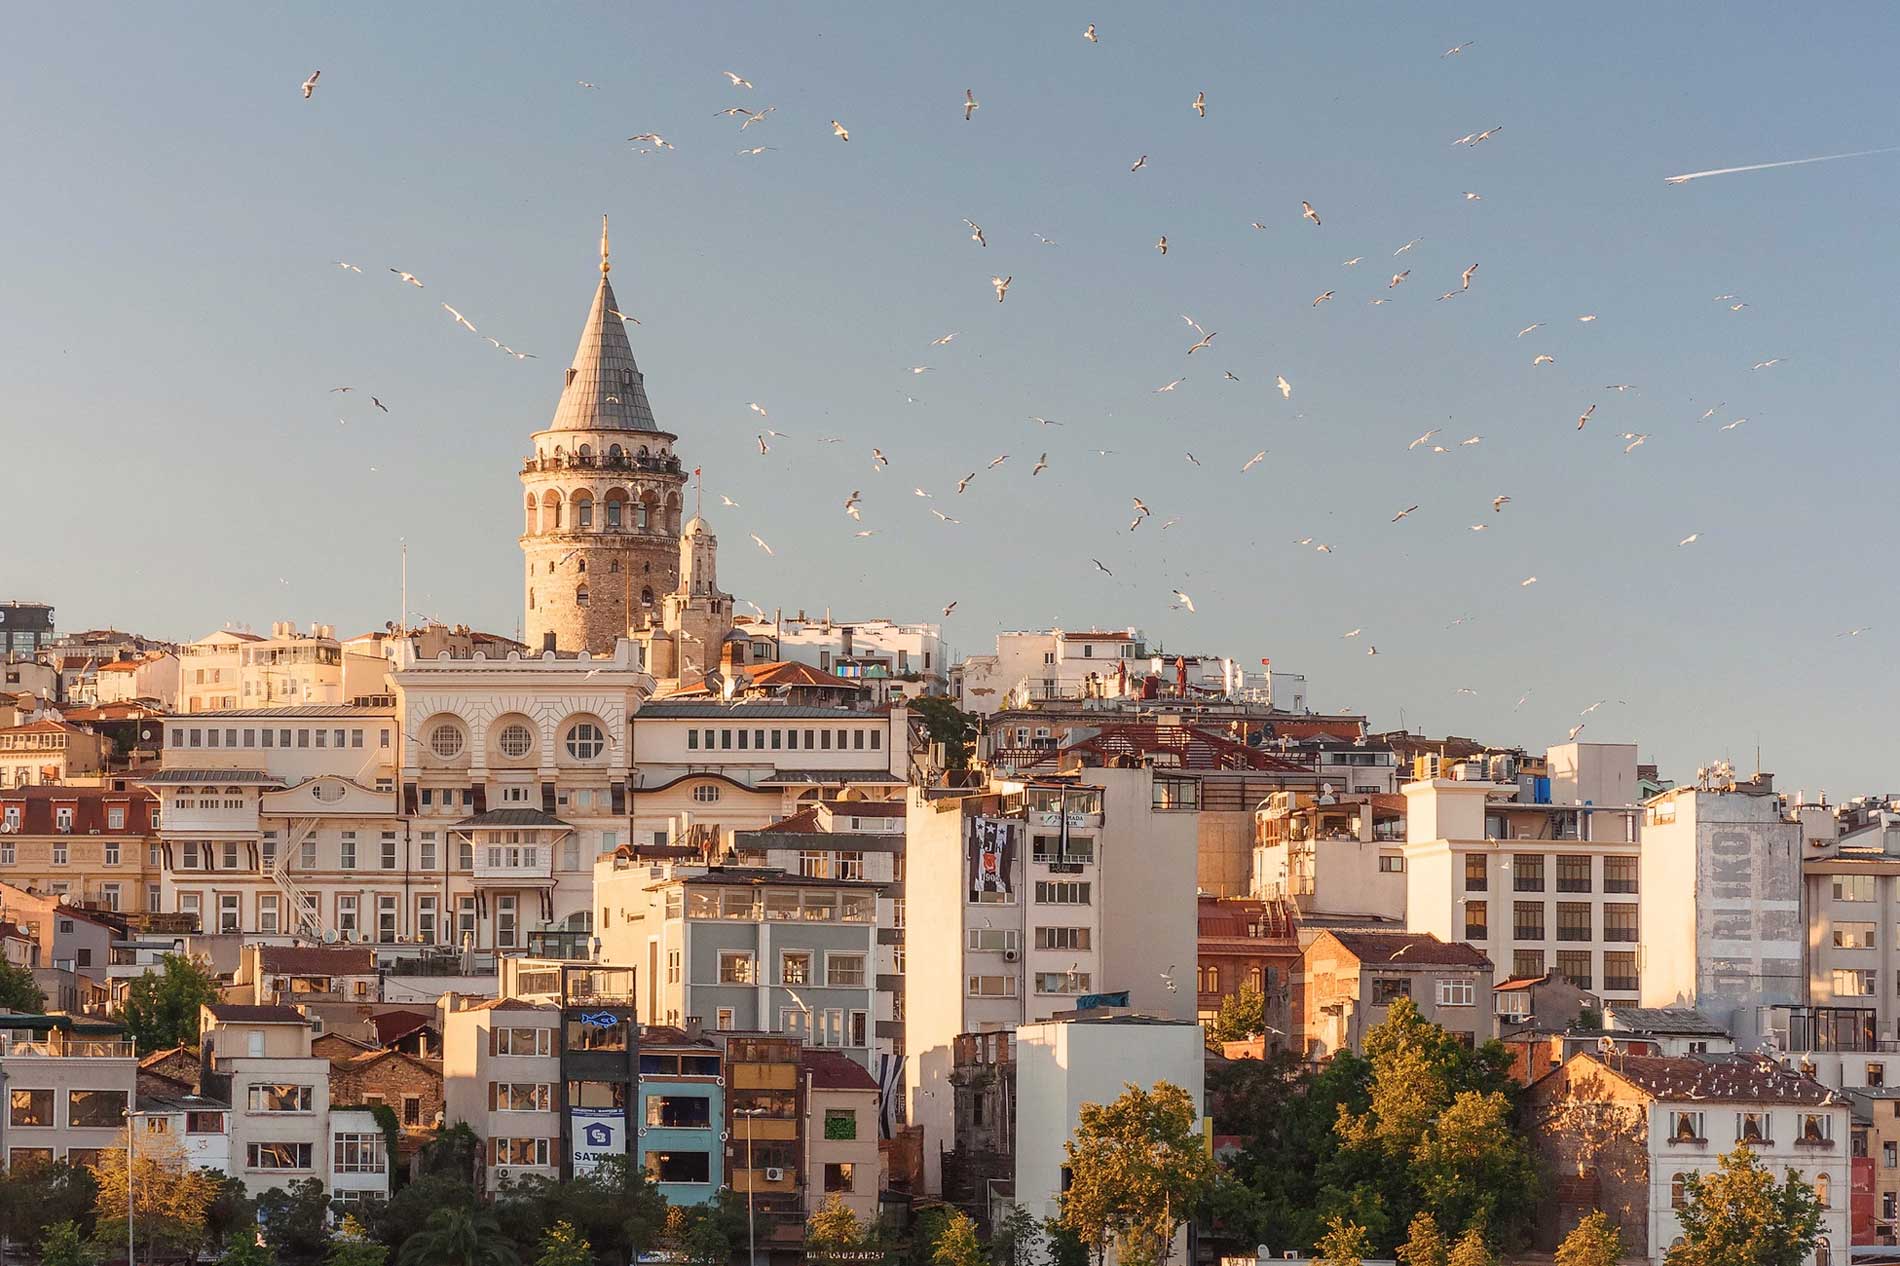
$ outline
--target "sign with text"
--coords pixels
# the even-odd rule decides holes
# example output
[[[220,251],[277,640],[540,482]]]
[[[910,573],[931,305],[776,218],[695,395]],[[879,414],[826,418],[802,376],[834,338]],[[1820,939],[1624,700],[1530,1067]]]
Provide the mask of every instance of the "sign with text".
[[[627,1135],[624,1109],[615,1108],[594,1109],[574,1108],[569,1111],[570,1125],[572,1173],[576,1175],[592,1172],[608,1158],[625,1154]]]

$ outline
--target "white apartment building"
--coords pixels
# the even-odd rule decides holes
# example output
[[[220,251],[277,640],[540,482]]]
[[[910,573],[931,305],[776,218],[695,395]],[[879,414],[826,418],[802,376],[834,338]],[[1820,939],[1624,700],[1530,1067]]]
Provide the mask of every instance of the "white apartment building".
[[[175,694],[163,697],[173,712],[187,713],[273,707],[346,704],[361,696],[382,693],[383,664],[377,656],[347,652],[330,626],[314,624],[302,632],[291,622],[275,622],[267,637],[246,630],[224,629],[178,647],[176,672],[154,680],[175,679]]]
[[[373,1111],[367,1107],[335,1107],[328,1112],[328,1143],[324,1177],[329,1196],[347,1212],[350,1208],[387,1199],[391,1189],[391,1162],[387,1138]]]
[[[1196,815],[1156,806],[1153,769],[1085,768],[1074,781],[995,781],[981,791],[958,796],[913,795],[907,821],[905,890],[906,1006],[904,1021],[906,1098],[910,1121],[923,1126],[927,1191],[941,1190],[939,1150],[953,1139],[950,1074],[958,1034],[1016,1028],[1074,1009],[1087,995],[1127,995],[1126,1005],[1158,1018],[1193,1021],[1197,994],[1187,986],[1197,960]]]
[[[738,630],[775,648],[774,659],[804,663],[833,674],[872,685],[915,676],[920,693],[942,694],[946,687],[950,663],[940,624],[898,622],[885,618],[834,621],[829,615],[809,620],[801,610],[796,616],[738,622]]]
[[[1016,1094],[1014,1200],[1041,1220],[1058,1216],[1066,1163],[1065,1144],[1073,1138],[1083,1104],[1106,1104],[1119,1097],[1130,1083],[1150,1090],[1163,1081],[1184,1089],[1197,1109],[1203,1103],[1206,1056],[1204,1032],[1199,1023],[1123,1014],[1031,1023],[1017,1029],[1014,1042]],[[1189,1261],[1184,1224],[1172,1244],[1168,1260]],[[992,1222],[999,1221],[1008,1210],[998,1206],[991,1210]],[[1116,1261],[1112,1247],[1106,1261]]]
[[[1518,786],[1434,777],[1404,784],[1408,828],[1404,852],[1407,926],[1447,941],[1463,940],[1492,960],[1499,980],[1533,978],[1553,971],[1611,1004],[1644,1002],[1639,941],[1644,894],[1640,810],[1630,805],[1539,804],[1517,801]],[[1633,765],[1634,749],[1613,747],[1601,752],[1582,751],[1587,777],[1598,777],[1588,766],[1598,760]]]
[[[1729,1029],[1743,1046],[1758,1033],[1761,1008],[1805,1003],[1807,980],[1803,948],[1809,932],[1801,910],[1803,828],[1789,817],[1767,774],[1740,782],[1720,769],[1704,772],[1696,784],[1667,790],[1645,802],[1640,886],[1645,896],[1640,931],[1646,955],[1641,1000],[1643,1006],[1687,1006]]]
[[[951,673],[951,689],[962,710],[984,715],[1033,700],[1133,697],[1139,693],[1139,679],[1149,671],[1144,634],[1132,627],[1122,630],[1052,630],[1003,632],[997,635],[995,654],[966,657]]]
[[[484,1144],[486,1184],[492,1194],[504,1175],[560,1177],[561,1132],[556,1093],[562,1076],[558,1033],[562,1015],[558,1005],[505,998],[470,1004],[466,998],[451,996],[444,1020],[443,1068],[446,1122],[469,1124]]]

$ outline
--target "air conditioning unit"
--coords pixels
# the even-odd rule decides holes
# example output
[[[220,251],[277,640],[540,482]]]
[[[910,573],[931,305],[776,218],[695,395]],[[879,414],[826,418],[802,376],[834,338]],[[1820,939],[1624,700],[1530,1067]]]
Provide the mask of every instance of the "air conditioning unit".
[[[785,1177],[785,1173],[783,1169],[774,1167],[769,1167],[764,1170],[764,1180],[770,1182],[778,1182],[783,1181]]]
[[[1019,950],[1011,948],[1004,950],[1002,956],[1005,963],[1014,963],[1019,961],[1021,956]]]

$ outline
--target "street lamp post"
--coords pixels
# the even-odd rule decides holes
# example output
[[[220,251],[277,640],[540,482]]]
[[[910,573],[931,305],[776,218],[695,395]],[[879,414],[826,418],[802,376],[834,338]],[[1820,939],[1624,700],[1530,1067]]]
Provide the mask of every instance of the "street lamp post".
[[[152,1114],[142,1111],[127,1111],[126,1116],[127,1140],[126,1175],[127,1189],[127,1241],[128,1249],[127,1266],[136,1266],[135,1234],[134,1229],[134,1190],[135,1122]]]
[[[756,1182],[756,1172],[753,1167],[753,1119],[763,1114],[765,1109],[756,1107],[749,1109],[735,1109],[733,1115],[746,1118],[747,1215],[748,1227],[748,1266],[757,1266],[754,1209],[754,1190]]]

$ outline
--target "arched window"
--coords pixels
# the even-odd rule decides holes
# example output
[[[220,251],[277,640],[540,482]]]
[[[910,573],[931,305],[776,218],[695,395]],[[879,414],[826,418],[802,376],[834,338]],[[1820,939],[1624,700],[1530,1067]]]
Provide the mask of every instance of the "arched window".
[[[577,529],[590,529],[593,525],[593,503],[591,497],[577,496],[574,500],[574,522]]]
[[[537,500],[533,493],[528,493],[525,501],[526,521],[524,532],[532,535],[537,529]]]
[[[575,596],[576,606],[587,607],[590,601],[589,592],[587,585],[583,583],[577,587]]]
[[[1822,1209],[1831,1208],[1830,1195],[1830,1176],[1824,1172],[1816,1176],[1814,1184],[1815,1200]]]
[[[701,784],[693,789],[693,800],[700,803],[714,803],[719,801],[721,794],[721,790],[717,785],[707,784]]]
[[[444,722],[437,725],[429,732],[429,749],[437,756],[443,759],[450,759],[460,754],[464,745],[464,738],[458,726],[449,722]]]
[[[1220,992],[1220,974],[1218,966],[1210,966],[1207,970],[1207,979],[1206,992],[1213,993]]]
[[[582,464],[586,464],[591,463],[592,457],[592,451],[590,445],[583,443],[577,448],[577,457]]]
[[[1248,970],[1247,987],[1256,993],[1262,992],[1262,971],[1257,965]]]
[[[610,565],[609,570],[610,574],[618,574],[621,569],[619,559],[610,560]]]
[[[580,573],[586,573],[586,560],[584,557],[577,560],[576,570]]]
[[[1687,1192],[1686,1188],[1688,1175],[1680,1172],[1673,1175],[1671,1181],[1671,1207],[1678,1209],[1685,1207],[1687,1203]]]
[[[550,490],[542,497],[541,531],[545,533],[558,531],[562,527],[561,507],[561,496],[558,491]]]
[[[505,756],[517,759],[526,755],[531,751],[534,744],[533,733],[527,725],[520,723],[511,723],[502,729],[498,738],[498,747]]]
[[[611,464],[618,465],[623,462],[625,454],[621,445],[616,443],[611,445],[608,451],[608,459]]]
[[[605,736],[600,727],[592,722],[582,721],[574,724],[568,732],[565,745],[569,755],[579,760],[591,760],[597,758],[605,748]]]
[[[530,610],[535,609],[535,594],[534,590],[531,586],[528,592],[528,606]]]
[[[654,591],[649,587],[642,589],[640,599],[643,608],[650,609],[654,606],[655,598]]]
[[[1196,970],[1197,978],[1197,992],[1202,993],[1206,993],[1206,984],[1205,969],[1198,966]]]
[[[1827,1238],[1823,1237],[1817,1241],[1814,1253],[1814,1260],[1815,1266],[1831,1266],[1831,1246]]]

